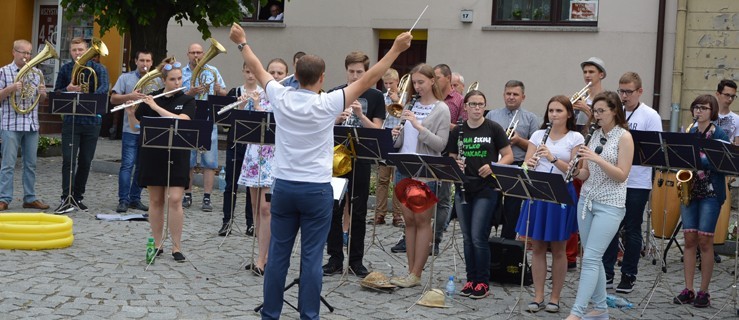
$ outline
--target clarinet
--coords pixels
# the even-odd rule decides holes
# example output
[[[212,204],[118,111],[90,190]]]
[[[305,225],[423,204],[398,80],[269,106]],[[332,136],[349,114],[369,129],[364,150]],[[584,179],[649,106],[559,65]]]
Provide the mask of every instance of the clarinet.
[[[464,153],[463,132],[463,126],[464,122],[462,117],[460,116],[458,120],[457,125],[459,128],[459,132],[457,144],[458,148],[458,160],[461,160],[464,165],[465,159]],[[466,191],[464,187],[464,180],[460,184],[460,192],[461,204],[467,204],[466,197],[465,195]],[[464,175],[464,168],[463,173]]]
[[[548,124],[547,122],[547,127],[544,133],[544,134],[543,138],[540,143],[539,146],[545,145],[547,141],[552,128],[552,125],[550,121]],[[535,163],[532,168],[532,170],[535,170],[540,160],[540,156],[538,156]]]
[[[405,110],[411,110],[417,101],[420,97],[420,96],[421,95],[417,94],[412,96],[411,100],[409,102],[406,106]],[[400,122],[399,127],[399,132],[402,132],[406,119],[402,119]],[[395,142],[398,138],[400,134],[398,134],[398,136],[393,137],[393,141],[395,144]]]
[[[573,176],[574,171],[579,161],[580,156],[579,154],[575,156],[575,157],[570,163],[571,165],[565,177],[565,182],[568,183],[572,181],[574,177]],[[588,146],[594,132],[597,128],[598,127],[595,120],[590,124],[587,136],[585,137],[584,144],[586,146]]]

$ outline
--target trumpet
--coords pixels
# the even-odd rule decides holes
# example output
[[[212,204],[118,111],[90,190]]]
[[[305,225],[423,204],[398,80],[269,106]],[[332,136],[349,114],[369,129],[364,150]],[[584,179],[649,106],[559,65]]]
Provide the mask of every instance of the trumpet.
[[[112,113],[138,104],[144,101],[144,99],[139,99],[131,102],[120,105],[110,110],[111,114]],[[152,96],[153,99],[155,99],[163,96],[169,94],[178,92],[187,88],[181,87],[176,89],[165,92]]]
[[[578,153],[572,160],[570,164],[570,168],[568,170],[565,176],[565,182],[568,183],[572,181],[574,177],[573,178],[574,171],[576,168],[580,159],[580,155]],[[590,124],[587,136],[585,138],[583,145],[587,147],[592,137],[594,132],[598,128],[596,120]],[[597,154],[599,152],[596,150]]]
[[[409,103],[407,104],[405,109],[410,110],[412,109],[418,99],[420,99],[420,95],[416,94],[411,99]],[[404,126],[406,120],[402,119],[400,122],[399,127],[399,132],[403,132]],[[395,144],[399,136],[400,135],[393,137],[393,141]],[[401,112],[402,114],[402,109]]]
[[[550,133],[552,129],[552,124],[550,121],[548,124],[547,122],[547,127],[544,133],[543,139],[542,140],[539,145],[540,146],[545,145],[548,139]],[[536,161],[531,170],[535,170],[540,160],[540,156],[537,156]]]
[[[517,127],[519,120],[517,119],[517,115],[519,111],[517,108],[506,130],[506,135],[508,140],[510,140],[513,136]]]
[[[577,92],[570,97],[570,103],[574,105],[577,101],[589,99],[590,95],[589,94],[589,90],[592,85],[592,82],[588,82],[587,85]]]

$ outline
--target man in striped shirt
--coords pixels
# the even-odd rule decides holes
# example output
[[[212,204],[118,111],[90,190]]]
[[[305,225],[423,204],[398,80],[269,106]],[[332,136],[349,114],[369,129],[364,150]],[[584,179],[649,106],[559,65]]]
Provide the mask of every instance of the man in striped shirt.
[[[38,96],[40,101],[46,98],[46,89],[39,69],[33,68],[36,72],[28,72],[22,81],[15,81],[19,72],[31,58],[32,45],[28,40],[16,40],[13,44],[13,62],[0,69],[0,136],[2,140],[2,164],[0,168],[0,211],[7,210],[13,198],[13,176],[19,148],[23,159],[23,166],[24,208],[32,208],[44,210],[50,207],[36,198],[35,189],[35,173],[39,135],[38,108],[33,108],[30,113],[23,114],[16,112],[11,105],[11,96],[15,95],[15,105],[22,110],[29,110]],[[33,92],[33,96],[21,98],[21,90],[28,90]]]

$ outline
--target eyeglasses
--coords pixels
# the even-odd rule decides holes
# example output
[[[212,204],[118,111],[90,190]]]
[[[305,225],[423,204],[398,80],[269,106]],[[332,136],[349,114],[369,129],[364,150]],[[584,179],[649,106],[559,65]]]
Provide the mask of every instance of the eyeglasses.
[[[18,53],[23,55],[27,55],[29,56],[33,53],[29,52],[21,51],[14,49],[14,51]]]
[[[467,102],[466,105],[471,108],[483,108],[485,107],[485,103],[481,102]]]
[[[187,53],[195,55],[198,54],[203,54],[203,51],[190,51]]]
[[[617,92],[620,95],[630,96],[635,92],[639,90],[630,90],[618,89]]]
[[[175,62],[171,64],[165,64],[163,67],[164,70],[169,71],[173,69],[174,68],[178,69],[181,67],[181,63],[179,62]]]
[[[608,110],[610,109],[594,109],[593,112],[597,114],[602,114]]]
[[[737,97],[737,96],[735,93],[734,95],[726,93],[722,93],[720,94],[731,100],[735,100]]]
[[[601,145],[597,146],[594,151],[597,154],[601,154],[603,150],[603,146],[607,143],[607,139],[605,137],[601,137],[599,141]]]
[[[701,105],[694,105],[690,108],[693,110],[709,111],[713,109],[709,106]]]

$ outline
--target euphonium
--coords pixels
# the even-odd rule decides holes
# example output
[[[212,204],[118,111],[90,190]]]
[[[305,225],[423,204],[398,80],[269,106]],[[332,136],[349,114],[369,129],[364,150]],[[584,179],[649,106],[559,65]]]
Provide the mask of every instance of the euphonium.
[[[692,198],[693,176],[692,171],[688,170],[679,170],[676,174],[677,185],[678,195],[680,199],[681,204],[687,206],[690,202]],[[697,119],[694,119],[693,123],[687,128],[685,132],[688,133],[697,122]]]
[[[153,92],[162,88],[161,84],[157,82],[157,79],[162,77],[162,71],[158,68],[154,67],[148,72],[138,80],[133,89],[134,90],[141,90],[140,92],[145,94],[149,94]],[[173,56],[164,60],[174,62],[174,57]]]
[[[191,88],[203,85],[207,87],[206,92],[200,94],[197,98],[203,99],[208,94],[210,85],[216,80],[217,82],[215,70],[206,66],[207,62],[213,59],[216,55],[227,52],[225,48],[217,41],[213,38],[209,38],[211,45],[202,58],[198,60],[196,66],[193,68],[192,73],[190,86]],[[206,76],[202,72],[208,70],[214,77],[212,81],[208,82]]]
[[[12,94],[10,97],[10,103],[14,110],[19,114],[29,114],[37,105],[41,96],[37,87],[33,85],[32,78],[32,74],[36,74],[39,78],[39,85],[44,85],[43,74],[34,67],[44,61],[53,58],[58,60],[58,55],[53,46],[53,45],[46,41],[46,46],[38,55],[26,63],[20,70],[13,82],[22,82],[22,88],[20,92],[20,100],[22,101],[30,99],[34,100],[33,104],[25,110],[16,102],[16,94]],[[36,95],[35,99],[32,98]]]
[[[474,90],[478,90],[479,84],[479,83],[480,82],[476,81],[469,86],[466,92],[467,93]]]
[[[71,80],[73,85],[79,85],[81,88],[81,92],[86,93],[90,92],[90,79],[92,76],[95,86],[92,87],[93,93],[97,87],[98,83],[97,75],[93,68],[86,66],[86,63],[91,59],[98,54],[103,57],[108,55],[108,50],[106,45],[100,39],[92,38],[91,45],[85,53],[76,60],[72,72]],[[85,70],[89,70],[90,74],[85,76],[83,72]]]

